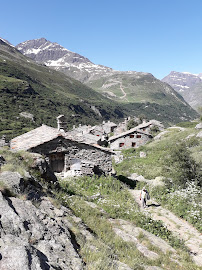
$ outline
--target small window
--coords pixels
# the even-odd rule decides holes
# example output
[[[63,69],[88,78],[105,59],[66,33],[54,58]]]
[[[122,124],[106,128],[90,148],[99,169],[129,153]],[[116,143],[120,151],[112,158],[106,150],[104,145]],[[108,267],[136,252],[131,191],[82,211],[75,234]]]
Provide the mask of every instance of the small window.
[[[124,145],[124,143],[119,143],[119,147],[123,147]]]
[[[146,128],[143,128],[143,131],[146,131]]]
[[[132,147],[135,147],[136,146],[136,142],[132,142]]]
[[[130,138],[134,138],[134,134],[130,134]]]
[[[142,135],[138,134],[137,133],[136,138],[141,138],[141,136]]]

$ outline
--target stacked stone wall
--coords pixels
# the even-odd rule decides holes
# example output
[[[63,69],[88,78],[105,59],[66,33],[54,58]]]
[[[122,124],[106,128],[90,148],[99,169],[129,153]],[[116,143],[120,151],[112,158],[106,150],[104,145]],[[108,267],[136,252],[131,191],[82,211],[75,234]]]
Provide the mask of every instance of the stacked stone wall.
[[[96,165],[103,174],[109,174],[112,170],[112,166],[111,153],[97,148],[90,145],[84,144],[77,142],[72,141],[62,138],[57,138],[53,140],[43,144],[31,149],[32,152],[43,154],[47,156],[53,153],[59,153],[63,152],[65,154],[64,167],[64,173],[71,169],[70,168],[71,164],[71,160],[76,159],[80,160],[80,166],[81,174],[90,175],[94,174],[94,169]]]
[[[131,147],[137,148],[142,145],[146,144],[150,139],[151,138],[147,135],[140,133],[135,133],[134,136],[134,138],[132,138],[129,136],[134,134],[127,135],[123,137],[117,139],[112,142],[111,141],[110,148],[115,150],[124,149],[133,148]],[[141,136],[141,138],[138,138],[137,135]],[[133,145],[134,144],[136,145]],[[121,145],[123,146],[120,146]]]

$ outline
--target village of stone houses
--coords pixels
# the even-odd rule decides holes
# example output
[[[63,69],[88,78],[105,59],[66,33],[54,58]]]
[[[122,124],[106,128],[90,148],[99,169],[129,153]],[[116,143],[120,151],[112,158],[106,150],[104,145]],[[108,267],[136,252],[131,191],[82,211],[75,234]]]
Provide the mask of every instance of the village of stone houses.
[[[120,270],[143,269],[152,270],[175,269],[202,269],[201,203],[200,176],[193,172],[198,180],[193,181],[177,189],[173,182],[176,176],[180,178],[186,178],[186,173],[181,174],[176,169],[172,175],[173,179],[167,180],[160,167],[165,154],[163,149],[173,147],[172,140],[176,145],[180,139],[186,140],[190,148],[195,150],[191,153],[197,157],[196,151],[201,147],[202,123],[195,121],[187,127],[178,125],[167,128],[159,121],[142,119],[135,117],[129,117],[117,124],[110,121],[104,121],[97,126],[83,125],[75,126],[71,129],[67,128],[67,121],[64,115],[59,115],[56,120],[58,128],[43,125],[14,138],[9,143],[4,135],[0,142],[0,164],[1,202],[0,209],[1,213],[0,270],[41,269],[116,269]],[[183,144],[175,152],[168,166],[185,166],[177,157],[182,153],[186,162],[185,167],[195,165],[184,147],[188,147]],[[144,189],[150,196],[146,199],[140,197]],[[17,162],[21,167],[12,169],[11,162]],[[173,211],[173,202],[176,207]]]
[[[0,38],[0,226],[0,270],[202,270],[202,106],[202,75],[177,72],[173,71],[161,81],[150,73],[133,71],[118,71],[106,66],[93,64],[88,58],[70,51],[59,44],[42,38],[26,41],[14,46],[4,39]],[[70,9],[71,3],[78,1],[62,1],[69,4],[64,14],[68,19],[72,13],[76,19],[87,18],[90,14],[86,10]],[[35,19],[42,5],[48,10],[52,3],[41,1],[36,13],[27,2],[28,11],[26,15]],[[20,18],[18,13],[23,7],[16,1],[18,19],[13,23],[9,22],[14,13],[10,12],[5,24],[14,27]],[[110,15],[118,3],[108,10],[109,0],[105,6],[100,0],[91,2],[99,2]],[[41,12],[44,23],[50,17],[55,26],[56,21],[51,15],[45,16]],[[61,15],[62,0],[54,4],[54,13],[58,6]],[[72,25],[67,25],[66,31],[69,40]],[[90,6],[84,0],[81,7]],[[1,18],[6,13],[2,7]],[[54,28],[64,36],[59,27]],[[144,0],[144,13],[147,5]],[[81,39],[88,33],[84,31]],[[6,5],[10,1],[1,1]],[[96,17],[92,16],[94,24]],[[40,29],[43,25],[39,21]]]
[[[44,125],[12,139],[10,143],[10,149],[13,151],[23,150],[40,154],[45,155],[48,163],[53,172],[59,173],[64,177],[68,176],[95,175],[108,175],[112,173],[112,159],[114,158],[118,163],[122,156],[119,151],[123,149],[137,148],[145,144],[153,138],[150,131],[154,127],[161,131],[165,128],[160,122],[155,120],[145,121],[142,123],[131,129],[127,130],[128,123],[132,119],[127,118],[122,122],[118,124],[108,121],[96,126],[85,125],[77,127],[74,126],[72,130],[67,130],[67,123],[64,115],[57,116],[57,124],[58,128],[54,128]]]

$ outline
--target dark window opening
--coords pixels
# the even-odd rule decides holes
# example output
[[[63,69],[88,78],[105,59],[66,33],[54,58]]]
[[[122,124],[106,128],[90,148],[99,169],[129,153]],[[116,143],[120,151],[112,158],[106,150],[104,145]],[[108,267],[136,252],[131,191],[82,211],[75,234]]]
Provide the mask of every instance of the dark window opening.
[[[64,170],[64,154],[62,153],[53,153],[55,154],[50,154],[49,157],[50,161],[50,165],[53,171],[56,172],[60,173],[61,172]]]
[[[123,147],[124,145],[124,143],[120,143],[119,146],[119,147]]]
[[[135,147],[136,146],[136,142],[132,142],[132,147]]]
[[[141,135],[137,134],[139,135],[136,135],[136,138],[141,138]]]
[[[131,133],[130,138],[134,138],[134,134],[132,134]]]

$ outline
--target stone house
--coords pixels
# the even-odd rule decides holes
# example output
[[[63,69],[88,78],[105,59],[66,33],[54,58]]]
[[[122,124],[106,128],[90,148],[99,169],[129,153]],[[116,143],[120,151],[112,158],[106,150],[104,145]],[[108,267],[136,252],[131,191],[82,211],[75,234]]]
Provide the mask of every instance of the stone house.
[[[142,131],[149,133],[153,127],[159,128],[157,129],[160,131],[164,130],[164,125],[160,122],[156,120],[151,120],[147,122],[144,122],[136,127],[137,128]]]
[[[160,131],[162,131],[164,129],[164,125],[160,122],[154,119],[147,122],[145,121],[137,126],[135,127],[138,129],[145,132],[150,133],[151,129],[154,127],[155,127]],[[130,117],[126,118],[125,118],[123,122],[119,123],[119,124],[116,129],[115,127],[114,134],[114,135],[118,135],[122,133],[127,131],[127,127],[128,123],[131,119]],[[137,122],[139,121],[138,118],[134,118],[136,117],[132,118]]]
[[[132,148],[136,148],[147,143],[152,137],[152,135],[143,131],[136,128],[136,127],[134,128],[129,130],[118,135],[110,137],[109,139],[110,147],[113,150],[118,150]]]
[[[79,141],[74,139],[70,136],[64,130],[59,127],[58,129],[54,128],[44,125],[42,126],[30,131],[11,140],[10,146],[13,151],[22,150],[28,151],[45,155],[47,161],[50,166],[54,172],[61,173],[65,175],[84,175],[103,174],[107,175],[111,173],[112,169],[112,164],[111,155],[114,153],[109,149],[107,149],[98,145],[93,145],[88,143],[84,141]]]
[[[106,121],[103,121],[102,126],[104,133],[109,134],[113,132],[114,132],[115,128],[117,128],[117,124],[114,123],[110,121],[104,122]]]

